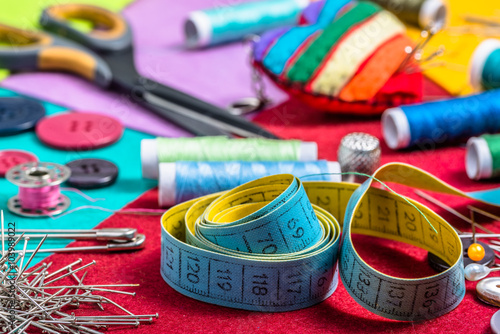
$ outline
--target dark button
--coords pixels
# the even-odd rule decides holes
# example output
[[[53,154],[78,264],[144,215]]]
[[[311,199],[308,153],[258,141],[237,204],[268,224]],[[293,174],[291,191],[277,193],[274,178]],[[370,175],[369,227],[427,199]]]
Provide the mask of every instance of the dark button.
[[[463,257],[464,267],[472,263],[477,263],[485,265],[491,268],[495,263],[495,256],[493,250],[486,244],[480,241],[476,241],[485,249],[485,254],[484,258],[480,261],[475,261],[471,260],[468,256],[467,251],[469,247],[472,243],[472,239],[462,239],[463,253]],[[430,266],[435,270],[439,272],[446,270],[450,267],[446,262],[437,256],[431,253],[428,253],[428,261]]]
[[[45,109],[42,104],[30,99],[19,97],[5,97],[0,99],[0,136],[12,135],[33,128],[39,120],[45,116]]]
[[[109,161],[101,159],[77,159],[66,164],[71,170],[71,175],[67,181],[67,183],[77,188],[88,189],[105,187],[112,184],[116,181],[118,174],[118,167],[113,163]]]

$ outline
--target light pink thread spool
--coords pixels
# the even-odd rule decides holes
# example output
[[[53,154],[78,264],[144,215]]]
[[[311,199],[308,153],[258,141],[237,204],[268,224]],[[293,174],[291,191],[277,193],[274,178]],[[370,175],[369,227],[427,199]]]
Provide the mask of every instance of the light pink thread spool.
[[[30,217],[43,217],[56,215],[62,213],[69,207],[70,203],[69,198],[60,193],[60,184],[70,176],[71,172],[68,167],[54,163],[38,162],[31,162],[18,165],[9,170],[6,175],[7,180],[19,187],[19,193],[8,200],[8,209],[12,212],[18,215]]]

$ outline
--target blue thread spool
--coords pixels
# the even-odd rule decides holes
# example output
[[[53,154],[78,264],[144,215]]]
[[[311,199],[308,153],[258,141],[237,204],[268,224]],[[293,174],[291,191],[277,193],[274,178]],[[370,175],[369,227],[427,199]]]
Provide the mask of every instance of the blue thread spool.
[[[244,162],[240,161],[228,162],[190,162],[160,163],[159,172],[159,205],[163,207],[170,206],[198,197],[234,188],[240,185],[265,176],[287,173],[301,177],[307,175],[314,175],[307,178],[307,181],[319,180],[341,182],[340,167],[337,162],[328,162],[324,160],[319,161],[303,162],[292,161],[280,162]],[[326,173],[337,173],[337,175],[315,175]]]
[[[297,25],[301,11],[309,4],[309,0],[267,0],[265,1],[254,1],[231,6],[222,6],[210,9],[191,12],[185,22],[185,29],[186,45],[190,48],[196,48],[219,44],[232,41],[241,40],[247,36],[253,34],[259,34],[268,30],[279,27]]]
[[[479,90],[485,90],[497,88],[500,88],[500,41],[496,39],[487,39],[480,44],[476,49],[471,59],[470,68],[470,80],[472,85]]]
[[[492,90],[477,95],[415,105],[403,106],[386,110],[382,116],[382,128],[385,141],[391,149],[400,149],[418,145],[422,149],[431,149],[438,145],[487,133],[495,133],[500,131],[500,90]]]

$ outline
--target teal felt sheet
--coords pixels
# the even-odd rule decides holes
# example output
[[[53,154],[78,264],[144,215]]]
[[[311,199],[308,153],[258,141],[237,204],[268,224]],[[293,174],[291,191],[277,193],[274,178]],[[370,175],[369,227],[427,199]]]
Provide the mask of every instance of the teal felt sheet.
[[[495,188],[486,190],[467,193],[467,195],[468,195],[473,198],[479,200],[495,205],[500,206],[500,188]]]
[[[85,194],[93,198],[103,198],[106,199],[93,203],[73,192],[66,191],[62,192],[71,199],[70,209],[76,208],[80,206],[91,205],[117,210],[134,200],[147,190],[155,186],[157,182],[150,180],[146,180],[141,177],[140,154],[140,140],[154,137],[132,130],[126,129],[121,139],[117,142],[107,147],[85,152],[77,152],[56,150],[44,145],[37,139],[36,134],[32,131],[5,137],[0,137],[0,150],[9,149],[20,149],[32,152],[43,162],[53,162],[63,164],[76,159],[85,158],[100,158],[112,161],[119,167],[119,174],[116,183],[108,187],[92,190],[84,190]],[[16,229],[91,229],[113,213],[88,209],[75,212],[59,218],[28,218],[15,215],[9,212],[7,208],[7,202],[9,198],[17,194],[17,187],[0,176],[0,209],[4,210],[5,226],[9,222],[15,222]],[[66,246],[72,240],[51,240],[47,239],[42,248],[57,248]],[[67,109],[47,102],[43,102],[48,115],[67,111]],[[14,92],[0,88],[0,97],[11,96],[19,96]],[[50,254],[42,253],[33,259],[32,266]],[[40,240],[31,239],[28,248],[34,249]],[[22,243],[15,248],[22,249]]]

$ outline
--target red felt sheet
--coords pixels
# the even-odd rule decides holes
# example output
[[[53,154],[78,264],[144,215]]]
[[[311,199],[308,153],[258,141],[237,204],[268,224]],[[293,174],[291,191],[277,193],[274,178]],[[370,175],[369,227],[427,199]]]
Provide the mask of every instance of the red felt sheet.
[[[158,313],[160,317],[153,324],[132,328],[122,327],[110,330],[110,333],[239,333],[428,333],[490,333],[490,318],[499,309],[480,302],[475,293],[476,282],[468,282],[465,298],[455,310],[437,319],[418,323],[408,323],[388,320],[365,310],[352,299],[341,284],[332,296],[318,305],[297,311],[271,314],[238,310],[207,304],[184,296],[175,291],[164,282],[160,274],[160,218],[156,216],[136,216],[115,214],[98,227],[135,227],[147,236],[147,246],[141,251],[125,253],[89,253],[53,255],[46,261],[54,261],[54,269],[81,258],[85,264],[95,259],[99,264],[90,269],[86,279],[87,283],[139,283],[141,287],[125,289],[138,292],[135,297],[109,295],[115,300],[136,314],[147,314]],[[357,131],[366,132],[380,138],[382,148],[382,163],[397,161],[409,163],[432,173],[447,182],[465,191],[479,190],[499,186],[494,181],[474,182],[467,178],[464,165],[465,145],[461,145],[433,148],[427,151],[413,150],[395,152],[388,149],[382,138],[379,118],[355,118],[314,111],[293,100],[263,112],[256,118],[257,122],[283,138],[293,138],[318,142],[320,159],[336,160],[338,146],[343,135]],[[355,248],[368,263],[385,273],[402,277],[419,277],[435,274],[427,264],[426,252],[417,248],[395,242],[363,236],[355,236]],[[416,196],[411,189],[396,187],[399,192],[416,199],[434,209],[457,228],[464,231],[470,230],[467,224]],[[157,208],[157,189],[148,192],[129,205],[130,208]],[[462,213],[468,214],[465,205],[471,201],[449,196],[435,195]],[[441,90],[427,81],[426,95],[442,95]],[[500,232],[500,224],[484,220],[487,227]],[[90,312],[100,314],[98,310],[75,310],[76,314]],[[120,313],[110,305],[105,306],[111,312]]]

